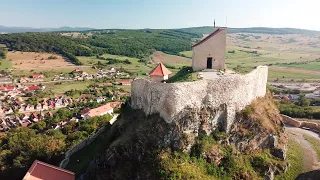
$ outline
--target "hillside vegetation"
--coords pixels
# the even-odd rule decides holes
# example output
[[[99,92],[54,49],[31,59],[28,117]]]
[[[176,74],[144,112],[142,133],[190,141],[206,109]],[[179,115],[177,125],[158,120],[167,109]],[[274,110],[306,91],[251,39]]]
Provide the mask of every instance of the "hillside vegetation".
[[[133,110],[129,107],[124,108],[121,113],[120,117],[111,128],[105,142],[107,142],[105,149],[100,155],[96,156],[86,174],[85,179],[264,179],[270,170],[277,174],[281,174],[287,166],[285,162],[279,158],[273,156],[275,148],[268,140],[270,133],[279,136],[279,145],[284,145],[283,136],[283,130],[280,124],[279,115],[269,96],[254,102],[251,106],[239,114],[236,123],[243,124],[242,126],[235,125],[230,134],[217,130],[208,135],[199,129],[199,136],[192,133],[188,134],[180,132],[175,128],[183,129],[184,124],[180,121],[168,124],[158,115],[145,116],[144,112],[137,110]],[[181,149],[183,147],[191,147],[190,151]],[[177,134],[182,133],[179,139],[175,139]],[[255,143],[263,143],[256,147]],[[70,170],[74,168],[69,166]]]
[[[76,38],[63,36],[58,33],[26,33],[8,34],[0,35],[0,44],[4,44],[9,50],[33,52],[48,52],[57,53],[67,58],[75,64],[80,65],[81,63],[76,56],[89,56],[106,53],[140,58],[150,56],[154,50],[156,50],[171,54],[178,54],[180,51],[191,50],[191,38],[196,37],[198,35],[172,30],[97,30],[92,32],[94,34],[85,38]]]

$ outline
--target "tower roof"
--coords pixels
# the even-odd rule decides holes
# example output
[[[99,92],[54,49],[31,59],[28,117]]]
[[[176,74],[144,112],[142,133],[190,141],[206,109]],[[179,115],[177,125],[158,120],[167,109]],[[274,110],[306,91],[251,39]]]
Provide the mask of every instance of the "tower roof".
[[[192,47],[198,46],[199,45],[206,41],[220,32],[226,29],[227,28],[220,28],[218,29],[212,33],[210,34],[199,42],[193,45]]]
[[[171,74],[172,72],[167,69],[162,63],[160,63],[151,71],[150,76],[165,76]]]

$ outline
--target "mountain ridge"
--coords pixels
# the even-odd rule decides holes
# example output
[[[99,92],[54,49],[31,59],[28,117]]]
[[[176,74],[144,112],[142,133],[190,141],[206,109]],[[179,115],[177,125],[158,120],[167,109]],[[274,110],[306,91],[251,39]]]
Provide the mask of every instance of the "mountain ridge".
[[[280,28],[258,27],[238,28],[234,28],[230,27],[229,29],[228,27],[228,33],[251,33],[274,34],[297,34],[320,35],[320,31],[304,29],[292,28]],[[21,27],[15,26],[11,27],[0,25],[0,33],[13,33],[36,32],[48,32],[71,31],[82,31],[103,30],[107,30],[109,29],[99,29],[87,27],[76,27],[64,26],[57,28],[41,28],[25,27]],[[209,34],[214,31],[214,30],[213,26],[201,26],[199,27],[193,27],[181,28],[167,29],[170,30],[175,30],[184,32],[188,33],[192,33],[200,35],[205,34]],[[135,30],[144,30],[148,29],[152,30],[152,28],[144,28],[142,29],[132,29]],[[111,28],[110,30],[114,30],[119,28]]]

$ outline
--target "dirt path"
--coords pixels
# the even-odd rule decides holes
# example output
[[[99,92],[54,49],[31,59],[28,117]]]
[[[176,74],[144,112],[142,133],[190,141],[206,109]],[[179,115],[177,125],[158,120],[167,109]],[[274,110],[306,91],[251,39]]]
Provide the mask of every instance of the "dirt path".
[[[293,138],[300,144],[303,149],[304,155],[303,162],[302,162],[304,166],[304,171],[318,170],[320,167],[319,157],[318,157],[316,152],[313,148],[311,144],[303,137],[303,135],[310,136],[320,141],[320,139],[319,134],[315,133],[314,132],[298,128],[290,127],[286,127],[286,132],[289,136]]]

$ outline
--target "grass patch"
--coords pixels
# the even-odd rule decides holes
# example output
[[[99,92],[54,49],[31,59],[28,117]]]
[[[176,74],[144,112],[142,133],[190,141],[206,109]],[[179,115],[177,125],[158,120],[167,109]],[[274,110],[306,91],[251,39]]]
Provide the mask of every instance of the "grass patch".
[[[318,158],[320,158],[320,141],[310,136],[304,135],[303,136],[312,146],[315,151],[316,151]]]
[[[88,88],[86,87],[92,83],[93,82],[87,81],[82,81],[78,82],[68,82],[56,83],[46,84],[46,91],[50,91],[54,93],[55,94],[63,94],[63,93],[72,89],[80,90],[84,90]]]
[[[307,62],[309,63],[305,63],[289,64],[279,64],[279,66],[292,68],[296,68],[305,69],[319,71],[320,69],[320,62]]]
[[[269,69],[268,79],[269,81],[277,79],[320,79],[320,76],[316,75],[309,74],[305,74],[294,72],[289,72],[274,70]]]
[[[197,79],[197,73],[195,72],[193,72],[192,67],[185,67],[187,66],[184,67],[168,80],[169,83],[180,82],[187,82],[196,81]]]
[[[286,173],[279,175],[274,178],[277,180],[290,180],[294,179],[300,174],[303,172],[303,166],[302,162],[303,156],[303,152],[302,148],[298,142],[291,138],[289,138],[287,156],[287,160],[290,164],[290,166],[287,171]]]
[[[180,52],[179,55],[184,56],[182,57],[192,58],[192,51],[182,51],[184,52]]]
[[[3,59],[0,59],[0,69],[7,69],[8,67],[8,69],[12,68],[12,64],[11,61]]]

